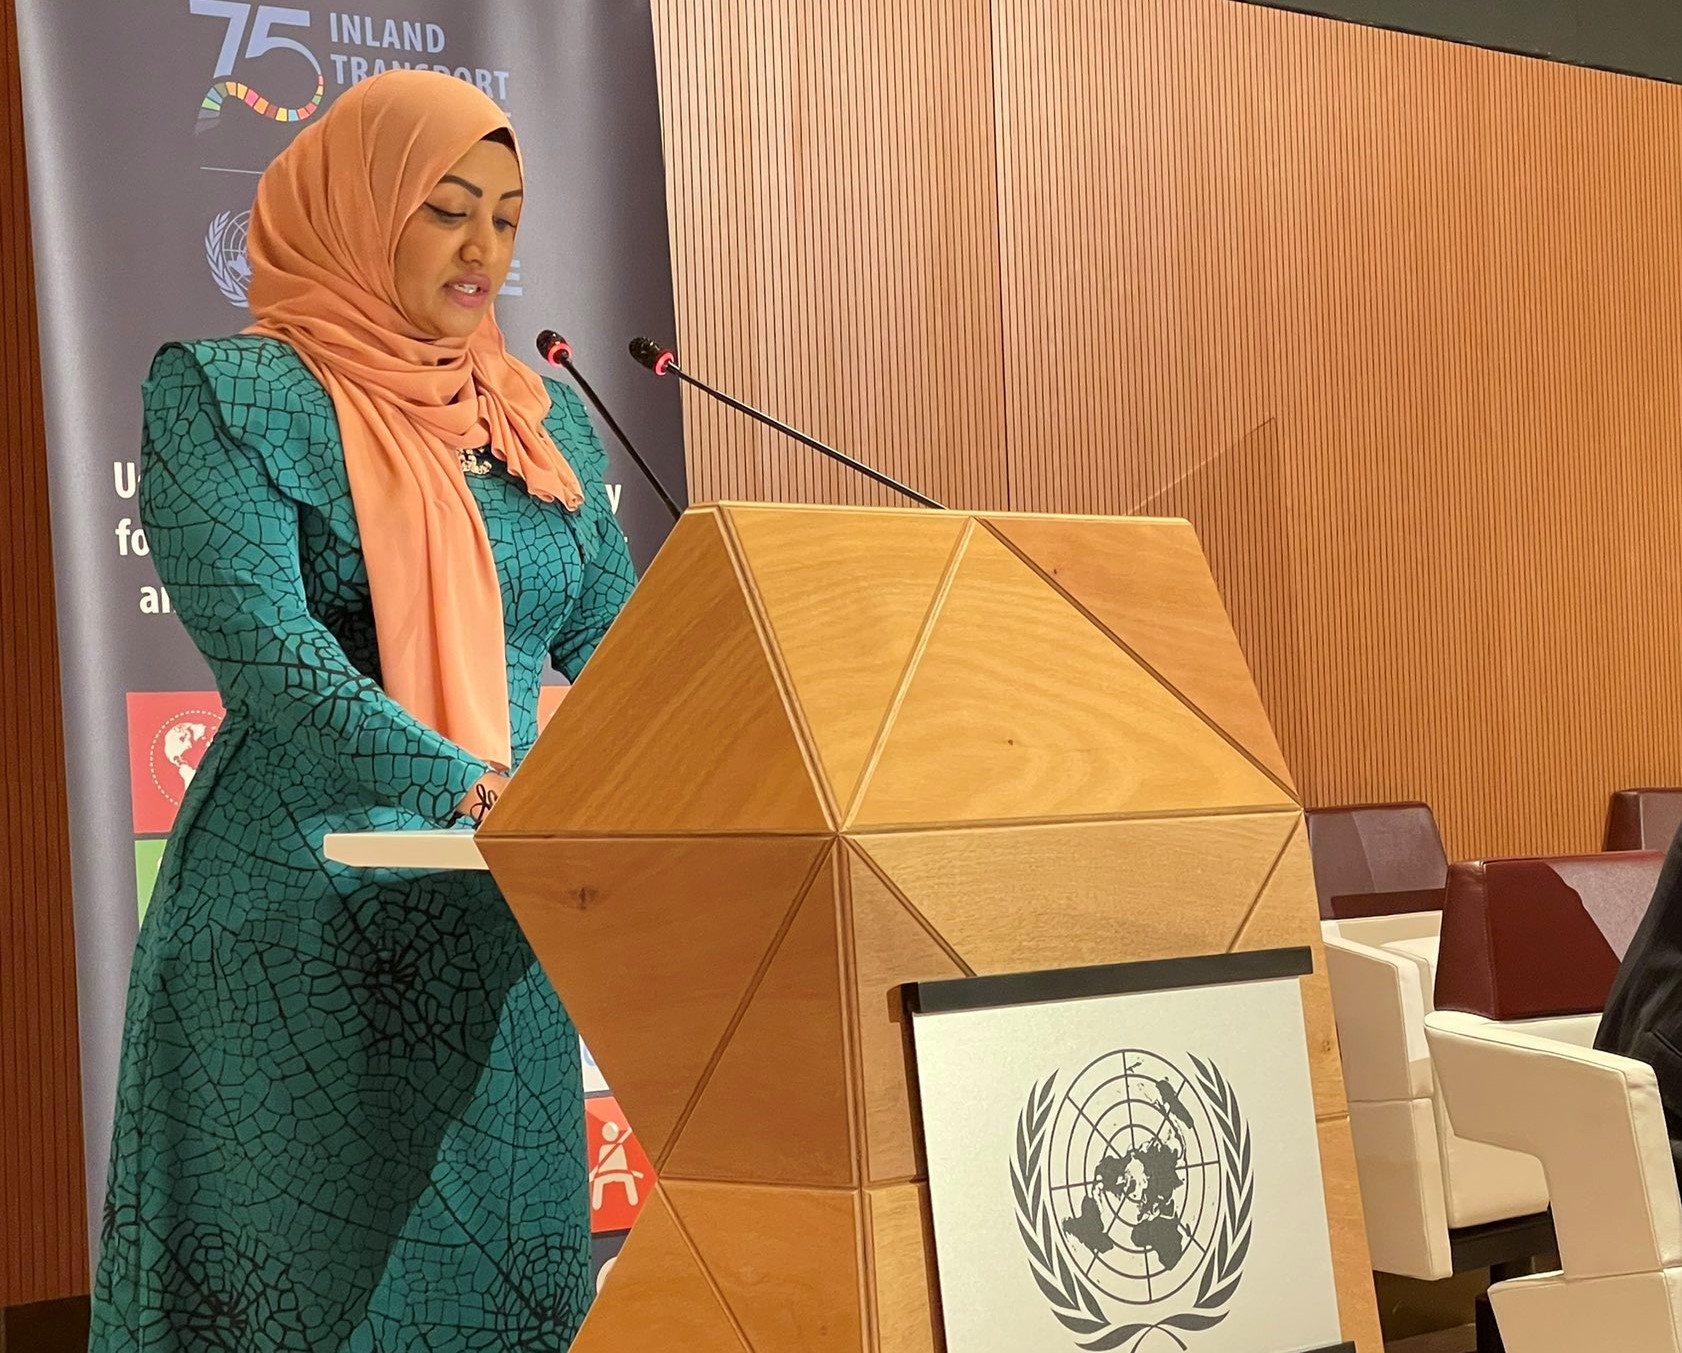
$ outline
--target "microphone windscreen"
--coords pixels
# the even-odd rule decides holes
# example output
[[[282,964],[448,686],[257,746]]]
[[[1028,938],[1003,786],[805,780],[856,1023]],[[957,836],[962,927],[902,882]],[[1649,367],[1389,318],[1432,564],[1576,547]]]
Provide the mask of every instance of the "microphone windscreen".
[[[629,351],[634,360],[657,374],[665,374],[666,367],[670,365],[672,358],[670,351],[646,337],[640,336],[630,340]]]
[[[570,345],[563,336],[553,329],[545,329],[537,336],[536,343],[537,349],[544,360],[554,365],[560,365],[572,359],[572,351]]]

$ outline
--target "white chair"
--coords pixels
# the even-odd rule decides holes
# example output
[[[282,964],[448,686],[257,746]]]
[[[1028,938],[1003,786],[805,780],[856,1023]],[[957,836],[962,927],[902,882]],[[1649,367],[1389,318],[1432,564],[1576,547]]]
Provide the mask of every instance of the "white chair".
[[[1449,868],[1443,911],[1324,922],[1328,969],[1343,1058],[1354,1142],[1374,1266],[1382,1271],[1435,1281],[1470,1268],[1519,1264],[1551,1248],[1546,1179],[1539,1162],[1529,1156],[1455,1133],[1434,1074],[1424,1021],[1437,1005],[1513,1022],[1549,1016],[1548,1035],[1591,1044],[1622,951],[1652,893],[1663,857],[1649,853],[1465,861]]]
[[[1499,1023],[1477,1015],[1441,1012],[1426,1017],[1428,1044],[1449,1118],[1463,1138],[1539,1158],[1551,1200],[1562,1269],[1498,1283],[1489,1291],[1507,1353],[1682,1353],[1682,1210],[1656,1078],[1646,1064],[1582,1047],[1582,1020]]]
[[[1454,1232],[1541,1214],[1549,1205],[1542,1170],[1535,1160],[1463,1139],[1452,1131],[1443,1109],[1425,1036],[1425,1020],[1432,1010],[1442,912],[1423,912],[1323,923],[1323,932],[1372,1263],[1377,1270],[1427,1281],[1446,1279],[1459,1269],[1482,1264],[1456,1257]],[[1534,1229],[1545,1239],[1545,1224]]]

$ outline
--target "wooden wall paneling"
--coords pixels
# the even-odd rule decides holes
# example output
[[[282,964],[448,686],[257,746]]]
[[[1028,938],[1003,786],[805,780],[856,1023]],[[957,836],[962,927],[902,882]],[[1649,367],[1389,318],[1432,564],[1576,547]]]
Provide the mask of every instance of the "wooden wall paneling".
[[[738,1],[656,0],[656,23],[682,356],[696,373],[952,505],[1002,508],[1006,495],[990,35],[987,10],[969,0],[935,0],[917,5],[767,6]],[[688,392],[685,419],[692,497],[898,504],[896,496]]]
[[[1181,518],[1198,524],[1198,543],[1219,583],[1226,614],[1237,633],[1245,636],[1244,654],[1274,737],[1280,746],[1301,746],[1307,737],[1309,708],[1292,676],[1305,664],[1304,648],[1310,642],[1301,618],[1301,554],[1292,511],[1293,493],[1278,420],[1270,419],[1199,463],[1135,506],[1142,514]]]
[[[0,746],[4,746],[4,792],[0,799],[0,853],[7,885],[0,897],[0,1308],[73,1296],[89,1291],[67,816],[48,495],[15,14],[8,0],[0,6],[0,138],[5,209],[0,215],[0,445],[7,495],[6,526],[0,533]]]
[[[1186,514],[1196,525],[1298,784],[1311,804],[1419,796],[1433,803],[1455,856],[1594,849],[1612,788],[1682,781],[1682,625],[1671,602],[1682,582],[1682,381],[1680,88],[1222,0],[952,0],[910,7],[872,0],[837,14],[659,2],[680,333],[691,361],[920,485],[969,504],[1007,490],[1011,508]],[[878,502],[873,492],[692,403],[688,453],[697,494]],[[928,358],[936,334],[975,332],[975,356],[948,374]],[[873,351],[841,361],[861,331]]]
[[[1675,562],[1619,566],[1632,541],[1642,555],[1673,533],[1679,481],[1673,469],[1658,486],[1635,465],[1668,460],[1677,402],[1658,382],[1630,382],[1628,368],[1676,351],[1675,308],[1640,296],[1676,288],[1663,235],[1648,234],[1637,269],[1620,260],[1641,231],[1635,200],[1607,167],[1644,153],[1657,125],[1629,115],[1655,91],[1635,82],[1387,34],[1271,15],[1263,33],[1297,68],[1280,140],[1299,149],[1274,198],[1284,209],[1267,227],[1268,248],[1292,262],[1269,315],[1291,339],[1268,379],[1303,491],[1292,506],[1304,547],[1301,664],[1287,679],[1314,714],[1292,749],[1307,790],[1319,802],[1419,794],[1439,807],[1455,855],[1594,848],[1608,791],[1631,777],[1671,781],[1682,767],[1663,734],[1679,670],[1651,644],[1674,649],[1674,633],[1660,616]],[[1616,432],[1634,409],[1648,429],[1632,439]]]
[[[993,4],[1000,159],[1000,218],[1013,509],[1124,513],[1235,442],[1264,419],[1255,314],[1237,302],[1249,274],[1237,223],[1249,214],[1249,166],[1237,149],[1246,130],[1244,48],[1236,33],[1216,32],[1187,4],[1071,4],[1064,0],[998,0]]]

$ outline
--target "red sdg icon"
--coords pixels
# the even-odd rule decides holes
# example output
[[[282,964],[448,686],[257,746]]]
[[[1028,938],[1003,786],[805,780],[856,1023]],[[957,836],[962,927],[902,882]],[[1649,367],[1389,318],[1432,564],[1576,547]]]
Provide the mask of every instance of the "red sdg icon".
[[[197,772],[224,717],[223,705],[215,692],[162,693],[130,692],[127,703],[134,832],[140,835],[169,833],[188,786]]]
[[[596,1096],[585,1100],[592,1232],[599,1235],[629,1230],[655,1185],[655,1171],[613,1096]]]

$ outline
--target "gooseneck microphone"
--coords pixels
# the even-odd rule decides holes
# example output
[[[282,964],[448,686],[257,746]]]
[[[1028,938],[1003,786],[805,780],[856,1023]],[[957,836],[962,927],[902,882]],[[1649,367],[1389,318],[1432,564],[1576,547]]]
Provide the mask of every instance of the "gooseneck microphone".
[[[537,349],[547,363],[565,369],[629,454],[647,481],[676,521],[682,514],[682,510],[669,494],[657,476],[632,443],[628,436],[586,379],[574,364],[572,347],[563,336],[553,329],[545,329],[537,336]]]
[[[648,338],[639,336],[629,343],[629,352],[635,360],[658,376],[672,375],[731,408],[862,474],[876,483],[900,493],[923,506],[944,510],[944,505],[854,458],[836,450],[773,417],[722,392],[684,371],[679,365],[673,352]]]

